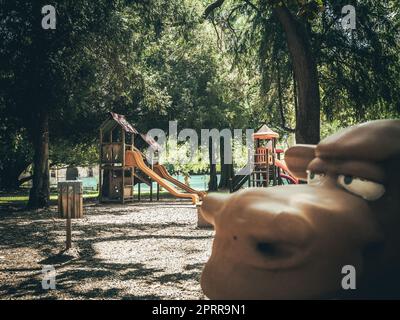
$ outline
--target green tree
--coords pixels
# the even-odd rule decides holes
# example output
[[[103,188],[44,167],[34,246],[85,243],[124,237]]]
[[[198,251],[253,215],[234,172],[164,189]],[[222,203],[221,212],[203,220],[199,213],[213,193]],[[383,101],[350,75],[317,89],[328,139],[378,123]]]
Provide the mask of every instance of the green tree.
[[[272,124],[287,132],[295,131],[298,142],[317,142],[319,134],[319,108],[323,111],[322,120],[327,121],[339,120],[345,125],[369,119],[399,116],[399,27],[399,16],[398,1],[324,1],[285,1],[249,0],[227,0],[213,2],[205,9],[205,15],[224,34],[225,42],[235,58],[238,65],[245,66],[254,74],[259,73],[260,98],[256,107]],[[356,30],[344,30],[341,21],[343,7],[349,4],[355,5],[357,16]],[[254,70],[255,60],[260,70]]]
[[[34,152],[33,161],[33,185],[30,193],[29,206],[35,208],[47,205],[49,197],[48,167],[49,159],[49,132],[65,136],[69,133],[76,137],[83,131],[90,132],[92,125],[97,127],[99,115],[109,108],[112,103],[118,104],[128,96],[123,90],[131,85],[130,81],[134,81],[132,74],[136,69],[126,69],[128,55],[130,60],[135,55],[130,55],[134,47],[130,42],[132,34],[128,26],[133,22],[125,19],[123,2],[96,1],[60,1],[56,3],[58,21],[56,30],[44,30],[41,26],[41,9],[46,3],[42,1],[27,2],[21,1],[2,1],[0,16],[1,24],[1,38],[3,45],[0,51],[1,61],[8,61],[7,65],[1,64],[1,94],[7,113],[18,119],[26,130]]]
[[[30,144],[28,140],[27,134],[25,129],[20,127],[16,119],[12,119],[4,112],[0,112],[0,152],[1,156],[0,161],[0,189],[7,190],[15,190],[31,177],[21,179],[20,176],[27,168],[31,164],[32,152]]]
[[[246,14],[250,14],[264,28],[275,21],[279,23],[280,28],[283,30],[287,45],[287,51],[290,56],[296,82],[298,107],[296,111],[296,136],[299,143],[318,143],[320,136],[320,97],[318,73],[316,60],[311,41],[311,35],[309,29],[309,19],[312,19],[322,5],[322,1],[287,1],[261,0],[256,3],[246,0],[244,1],[230,1],[228,5],[231,7],[224,22],[235,34],[234,29],[230,23],[230,19],[236,11],[243,10]],[[217,0],[206,8],[204,15],[205,18],[213,16],[216,9],[224,5],[225,1]],[[299,15],[295,14],[298,12],[302,13]]]

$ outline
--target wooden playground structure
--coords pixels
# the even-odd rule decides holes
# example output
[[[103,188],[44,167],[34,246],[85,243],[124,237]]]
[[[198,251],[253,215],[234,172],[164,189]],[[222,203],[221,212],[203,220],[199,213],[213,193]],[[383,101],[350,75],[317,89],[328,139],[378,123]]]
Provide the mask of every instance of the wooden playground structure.
[[[190,199],[193,204],[199,204],[207,192],[194,190],[189,186],[171,176],[163,165],[158,163],[158,152],[162,149],[152,137],[141,133],[126,120],[125,116],[110,112],[108,118],[100,127],[100,133],[99,198],[100,202],[116,202],[123,203],[135,201],[135,186],[137,186],[137,200],[141,201],[141,183],[146,184],[150,190],[150,201],[153,201],[154,189],[154,182],[156,185],[156,199],[159,200],[161,187],[177,198]],[[252,169],[244,174],[244,170],[230,180],[231,192],[237,191],[248,183],[248,187],[266,187],[287,184],[297,184],[298,180],[291,176],[281,156],[284,151],[276,148],[279,134],[270,129],[266,124],[260,130],[253,134],[253,140],[255,144],[255,154],[249,156],[249,163]],[[139,150],[139,145],[149,147],[153,151],[151,159]]]
[[[263,125],[257,132],[253,134],[254,147],[255,151],[253,155],[249,154],[249,162],[246,167],[239,171],[239,173],[231,179],[231,192],[235,192],[239,190],[247,183],[249,187],[266,187],[287,184],[297,184],[300,182],[290,174],[285,162],[281,158],[284,153],[283,149],[277,149],[277,141],[279,138],[279,134],[275,132],[266,125]]]
[[[137,184],[137,200],[141,201],[141,184],[144,183],[150,187],[150,201],[153,201],[153,183],[156,183],[156,199],[160,200],[160,186],[177,198],[190,199],[193,204],[198,204],[207,193],[195,190],[174,178],[170,175],[164,166],[158,164],[158,153],[161,149],[157,142],[149,136],[138,132],[125,118],[125,116],[110,112],[108,119],[100,126],[100,157],[99,202],[117,202],[121,203],[132,202],[135,200],[134,194],[135,187]],[[138,149],[137,144],[141,144],[151,148],[154,156],[150,159]]]
[[[133,150],[135,142],[135,137],[138,133],[135,128],[128,123],[123,116],[118,115],[114,113],[110,113],[110,117],[100,126],[100,153],[99,196],[100,202],[112,202],[114,201],[124,203],[128,201],[133,201],[133,193],[135,181],[135,175],[134,168],[126,165],[125,160],[126,151]]]

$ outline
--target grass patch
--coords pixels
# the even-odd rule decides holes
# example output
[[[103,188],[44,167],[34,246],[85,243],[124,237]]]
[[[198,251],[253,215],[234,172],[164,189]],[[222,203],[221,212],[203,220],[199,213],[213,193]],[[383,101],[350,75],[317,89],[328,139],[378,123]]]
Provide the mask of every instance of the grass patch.
[[[0,205],[22,205],[27,204],[27,203],[29,199],[29,190],[20,190],[22,191],[15,192],[11,194],[4,193],[0,194]],[[83,198],[86,199],[94,199],[98,197],[98,191],[84,191]],[[58,193],[54,192],[51,192],[50,197],[50,201],[55,204],[58,199]]]
[[[7,206],[24,206],[28,203],[29,197],[29,190],[25,189],[27,190],[22,190],[11,193],[0,193],[0,205]],[[84,191],[83,196],[84,200],[93,200],[97,199],[99,194],[98,191],[90,191]],[[50,203],[54,205],[57,204],[58,196],[58,192],[51,192],[50,197]],[[176,198],[164,190],[160,192],[160,198],[163,199]],[[150,198],[150,191],[141,191],[141,199],[145,201]],[[156,192],[153,192],[153,200],[157,199],[156,198]],[[135,193],[135,200],[139,196]]]

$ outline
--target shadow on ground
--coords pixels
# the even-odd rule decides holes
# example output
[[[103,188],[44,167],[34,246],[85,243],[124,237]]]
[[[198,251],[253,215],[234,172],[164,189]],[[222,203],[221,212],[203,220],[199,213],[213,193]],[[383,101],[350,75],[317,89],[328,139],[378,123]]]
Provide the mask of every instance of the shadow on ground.
[[[196,230],[194,217],[189,224],[184,213],[195,215],[192,207],[178,203],[172,213],[184,210],[181,215],[171,215],[170,221],[159,223],[146,221],[149,207],[154,209],[154,204],[145,204],[143,206],[133,207],[129,210],[124,206],[122,212],[113,212],[120,207],[105,207],[91,204],[87,211],[89,220],[74,222],[74,244],[79,250],[79,255],[73,258],[60,253],[63,247],[65,232],[65,221],[55,218],[57,214],[54,209],[40,212],[29,212],[17,211],[0,216],[0,299],[170,299],[201,298],[202,294],[199,285],[200,274],[204,264],[204,248],[211,246],[212,231]],[[132,261],[122,263],[99,258],[94,246],[100,242],[106,245],[116,243],[126,243],[126,247],[120,247],[117,256],[127,254],[133,250],[138,250],[137,244],[146,245],[148,239],[164,244],[172,241],[180,244],[176,248],[183,256],[187,255],[188,260],[178,257],[157,266]],[[56,270],[56,290],[43,290],[42,285],[43,275],[42,267],[46,265],[52,265]],[[171,209],[171,205],[161,204],[157,209],[161,215],[165,208]],[[141,220],[137,223],[135,214],[143,214]],[[157,248],[148,248],[153,251],[157,262]],[[108,220],[103,218],[96,220],[103,215],[108,215]],[[132,214],[132,222],[125,222]],[[118,217],[126,219],[121,222],[117,221]]]

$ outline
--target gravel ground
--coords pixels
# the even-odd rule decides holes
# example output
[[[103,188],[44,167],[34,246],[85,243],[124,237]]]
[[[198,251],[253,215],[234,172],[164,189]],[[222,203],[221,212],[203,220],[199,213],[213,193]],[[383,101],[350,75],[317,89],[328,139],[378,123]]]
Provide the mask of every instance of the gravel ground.
[[[73,237],[74,249],[67,254],[62,252],[65,245],[65,220],[57,219],[57,208],[53,207],[48,210],[39,212],[7,211],[0,211],[0,299],[204,299],[199,283],[202,267],[210,254],[214,231],[197,229],[197,209],[186,202],[159,202],[122,205],[105,205],[89,204],[85,205],[85,219],[73,220]],[[43,276],[42,268],[46,265],[53,265],[56,271],[56,290],[43,290],[42,285]]]

